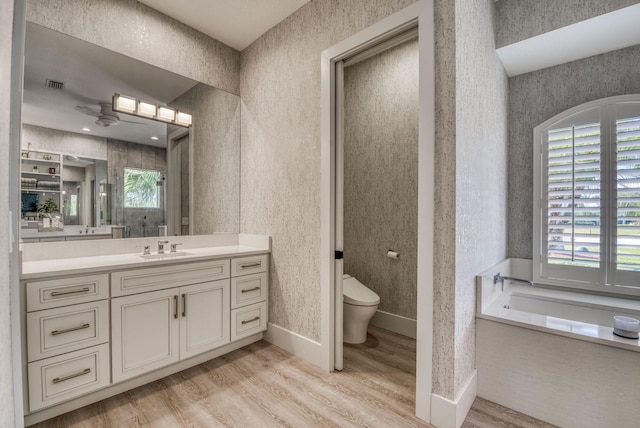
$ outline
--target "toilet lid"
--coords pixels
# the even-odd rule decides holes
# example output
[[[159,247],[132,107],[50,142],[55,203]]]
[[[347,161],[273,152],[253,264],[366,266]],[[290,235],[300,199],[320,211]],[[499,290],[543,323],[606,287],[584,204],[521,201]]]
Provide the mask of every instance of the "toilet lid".
[[[344,303],[362,306],[371,306],[379,304],[380,300],[379,296],[376,293],[369,289],[353,277],[343,278],[343,299]]]

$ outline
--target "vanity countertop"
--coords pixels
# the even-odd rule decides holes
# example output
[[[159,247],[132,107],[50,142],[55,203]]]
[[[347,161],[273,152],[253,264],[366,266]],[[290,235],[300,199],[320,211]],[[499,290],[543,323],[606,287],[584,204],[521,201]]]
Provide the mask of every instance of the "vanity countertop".
[[[161,258],[141,258],[141,251],[135,253],[129,252],[119,254],[103,249],[102,254],[88,254],[84,256],[77,256],[77,251],[69,251],[70,257],[62,258],[34,259],[35,253],[28,257],[23,257],[20,279],[39,279],[78,274],[109,272],[123,269],[144,268],[230,257],[240,257],[266,253],[270,252],[270,237],[256,235],[238,235],[237,243],[227,239],[222,240],[214,239],[210,242],[211,246],[204,246],[202,239],[197,241],[193,239],[197,237],[179,237],[179,241],[185,244],[180,247],[177,254],[184,254],[172,256],[167,249],[167,253]],[[80,242],[48,243],[55,249],[57,243],[60,250],[75,247],[85,247],[88,242]],[[31,245],[36,245],[33,251],[41,251],[44,244],[25,244],[22,252],[31,250]],[[117,241],[131,247],[131,239]],[[103,241],[94,241],[93,246],[99,246]],[[151,246],[152,254],[156,254],[155,247]],[[65,252],[59,250],[58,255]]]

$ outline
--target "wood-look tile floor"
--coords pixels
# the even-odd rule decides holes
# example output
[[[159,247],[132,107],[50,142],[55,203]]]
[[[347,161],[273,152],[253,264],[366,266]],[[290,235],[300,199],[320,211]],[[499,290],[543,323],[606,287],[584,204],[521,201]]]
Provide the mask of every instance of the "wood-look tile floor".
[[[261,427],[431,427],[414,416],[415,364],[415,341],[375,327],[370,327],[367,343],[360,345],[344,345],[345,369],[339,373],[326,373],[315,366],[275,346],[261,341],[192,368],[41,423],[36,427],[84,427],[88,428],[117,427]],[[550,425],[481,399],[477,398],[462,428],[527,428],[552,427]]]

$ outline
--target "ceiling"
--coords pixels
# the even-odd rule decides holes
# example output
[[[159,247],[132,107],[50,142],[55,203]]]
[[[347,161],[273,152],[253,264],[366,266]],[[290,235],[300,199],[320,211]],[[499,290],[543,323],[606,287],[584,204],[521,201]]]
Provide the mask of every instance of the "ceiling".
[[[266,32],[308,2],[308,0],[158,0],[140,0],[138,1],[197,30],[240,51],[248,46]]]

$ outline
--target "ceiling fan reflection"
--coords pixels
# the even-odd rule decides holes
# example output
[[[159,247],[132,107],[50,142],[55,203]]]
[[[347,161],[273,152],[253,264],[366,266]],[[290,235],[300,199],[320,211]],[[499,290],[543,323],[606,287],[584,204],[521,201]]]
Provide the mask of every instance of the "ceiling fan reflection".
[[[111,103],[105,102],[101,102],[99,111],[89,107],[83,106],[75,106],[75,110],[81,113],[99,118],[94,122],[98,125],[105,127],[123,122],[140,125],[146,125],[145,123],[120,119],[117,113],[113,111]]]

